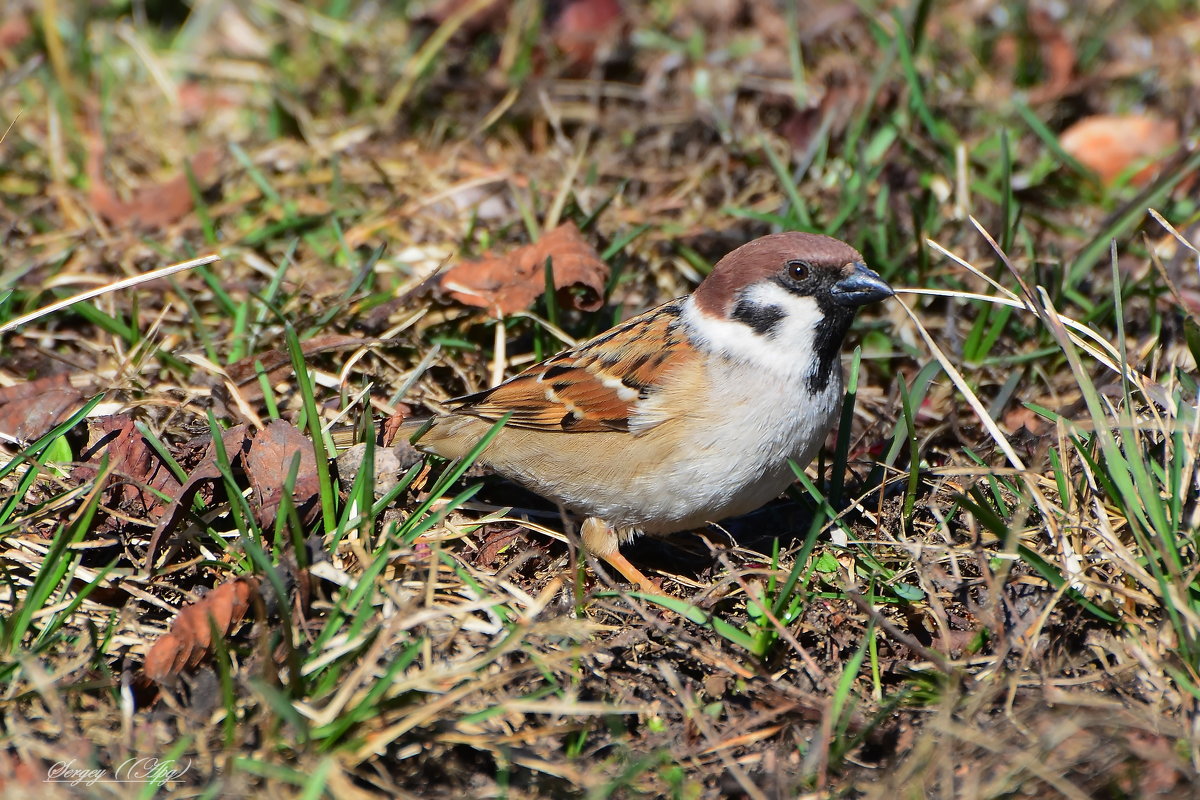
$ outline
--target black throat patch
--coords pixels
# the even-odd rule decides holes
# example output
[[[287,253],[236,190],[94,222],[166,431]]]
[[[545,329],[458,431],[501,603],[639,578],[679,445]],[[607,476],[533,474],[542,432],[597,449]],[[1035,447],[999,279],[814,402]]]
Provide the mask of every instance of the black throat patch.
[[[840,353],[843,342],[854,318],[853,311],[829,302],[817,302],[823,314],[822,320],[815,326],[813,347],[816,360],[813,371],[807,376],[807,383],[812,392],[822,392],[827,388],[835,370],[841,370]]]

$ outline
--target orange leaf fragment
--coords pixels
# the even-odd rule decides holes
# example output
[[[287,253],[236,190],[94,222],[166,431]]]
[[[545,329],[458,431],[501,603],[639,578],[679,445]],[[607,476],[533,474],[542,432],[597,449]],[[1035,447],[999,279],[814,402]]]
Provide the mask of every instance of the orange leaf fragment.
[[[1097,115],[1081,119],[1061,134],[1060,143],[1067,153],[1098,174],[1104,184],[1110,185],[1131,167],[1141,164],[1146,165],[1131,178],[1133,185],[1142,185],[1152,177],[1158,165],[1156,160],[1178,145],[1179,129],[1175,122],[1144,115]]]
[[[1041,102],[1061,97],[1069,88],[1074,75],[1077,58],[1076,49],[1064,34],[1061,24],[1043,9],[1030,10],[1028,22],[1030,29],[1039,42],[1039,49],[1045,73],[1044,83],[1031,94],[1031,102]]]
[[[177,677],[183,669],[195,667],[211,649],[213,626],[221,635],[228,634],[232,627],[243,619],[250,606],[251,599],[258,588],[258,579],[243,576],[224,583],[216,587],[199,600],[180,611],[169,633],[156,640],[148,652],[143,667],[145,674],[153,681],[160,682]]]
[[[591,66],[600,47],[612,42],[619,34],[624,21],[623,9],[617,0],[575,0],[563,8],[553,24],[551,35],[555,44],[572,63],[583,66]]]
[[[134,225],[147,228],[163,228],[181,219],[193,210],[193,195],[185,172],[165,182],[139,187],[129,201],[122,201],[113,189],[105,182],[101,165],[102,151],[96,144],[89,153],[87,170],[90,182],[89,199],[96,212],[111,224],[117,226]],[[199,152],[191,161],[192,172],[197,182],[202,188],[207,186],[213,178],[219,159],[217,151],[206,149]]]
[[[572,221],[544,233],[536,243],[516,248],[503,257],[486,253],[483,259],[460,262],[438,278],[438,285],[449,297],[462,304],[490,309],[497,317],[528,309],[545,289],[544,266],[547,258],[551,259],[554,284],[559,305],[578,310],[594,311],[602,305],[609,269]]]
[[[385,445],[390,447],[394,444],[397,435],[401,428],[402,423],[407,419],[413,416],[413,411],[412,407],[404,403],[398,403],[395,408],[395,412],[384,421],[382,432],[382,439]]]
[[[12,13],[12,15],[0,21],[0,50],[10,49],[22,43],[32,35],[34,30],[27,16],[21,13]]]

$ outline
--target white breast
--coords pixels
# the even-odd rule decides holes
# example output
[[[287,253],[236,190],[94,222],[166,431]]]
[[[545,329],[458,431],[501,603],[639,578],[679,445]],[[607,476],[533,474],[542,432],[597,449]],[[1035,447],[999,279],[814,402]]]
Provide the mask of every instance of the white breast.
[[[706,354],[707,379],[692,388],[698,395],[688,399],[687,437],[672,447],[653,477],[653,497],[641,497],[641,520],[629,522],[651,533],[686,529],[753,510],[777,496],[794,478],[788,458],[805,467],[820,448],[840,409],[842,385],[840,366],[819,393],[812,390],[807,379],[816,365],[812,347],[813,327],[821,319],[814,300],[787,294],[787,314],[771,342],[738,322],[708,317],[688,302],[682,317],[693,343]],[[646,415],[647,422],[657,417],[652,407]]]

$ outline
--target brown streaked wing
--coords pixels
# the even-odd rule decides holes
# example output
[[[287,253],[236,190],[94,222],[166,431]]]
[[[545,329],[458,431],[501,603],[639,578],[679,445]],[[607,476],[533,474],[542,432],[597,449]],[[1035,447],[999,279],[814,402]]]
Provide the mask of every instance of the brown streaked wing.
[[[462,398],[452,411],[494,422],[512,411],[508,425],[521,428],[576,433],[628,430],[637,400],[646,398],[659,387],[668,369],[667,356],[684,340],[678,323],[682,300],[675,300],[636,316],[578,347],[543,361],[493,388]]]

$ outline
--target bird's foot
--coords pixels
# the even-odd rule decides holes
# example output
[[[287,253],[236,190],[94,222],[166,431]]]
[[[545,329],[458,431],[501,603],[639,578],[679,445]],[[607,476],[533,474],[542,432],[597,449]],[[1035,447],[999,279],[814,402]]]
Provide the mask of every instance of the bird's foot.
[[[619,550],[619,538],[615,530],[601,519],[594,517],[588,517],[581,526],[581,535],[585,549],[592,554],[604,560],[620,574],[643,591],[659,595],[663,590],[635,567]]]

